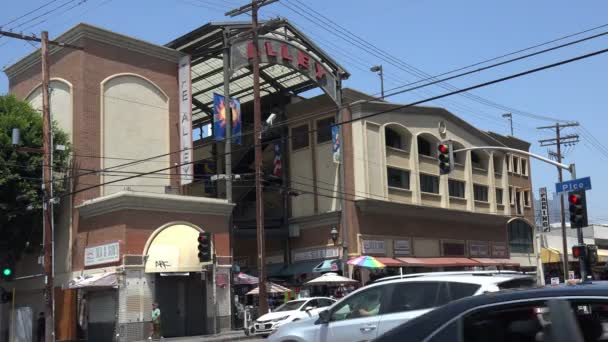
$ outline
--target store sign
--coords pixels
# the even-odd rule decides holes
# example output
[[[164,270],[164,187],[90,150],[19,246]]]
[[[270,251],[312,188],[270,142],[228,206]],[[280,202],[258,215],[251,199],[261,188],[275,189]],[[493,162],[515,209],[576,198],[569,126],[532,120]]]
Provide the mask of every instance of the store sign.
[[[488,242],[476,241],[470,241],[469,244],[469,256],[472,257],[489,257],[490,255],[490,251]]]
[[[411,240],[394,240],[393,246],[394,248],[394,255],[397,256],[408,256],[412,255]]]
[[[191,71],[190,56],[185,56],[180,58],[179,63],[178,75],[179,89],[179,107],[180,119],[179,124],[180,146],[180,164],[179,168],[181,176],[180,180],[182,185],[191,184],[193,179],[193,155],[192,148],[193,144],[192,139],[192,101],[191,78]]]
[[[385,241],[383,240],[370,240],[362,239],[362,253],[365,254],[386,254],[386,250]]]
[[[331,247],[327,248],[314,249],[302,250],[294,250],[292,253],[292,261],[294,262],[310,260],[326,259],[331,258],[336,258],[339,256],[339,252],[338,248]]]
[[[549,232],[550,230],[549,213],[547,193],[547,187],[543,187],[539,189],[540,199],[541,222],[541,225],[543,232]]]
[[[492,243],[491,257],[495,257],[504,258],[508,257],[508,252],[506,244],[502,243]]]
[[[111,243],[93,247],[89,247],[85,248],[85,252],[84,263],[85,266],[90,266],[109,263],[118,262],[120,259],[119,248],[119,244],[120,243],[116,242]]]
[[[324,91],[329,96],[337,103],[339,103],[336,77],[325,67],[323,63],[312,56],[306,51],[291,43],[277,38],[259,37],[258,44],[259,49],[258,53],[261,64],[279,64],[299,71],[318,84]],[[238,70],[244,67],[249,66],[254,56],[254,47],[252,41],[240,41],[233,44],[230,51],[231,59],[231,70]]]
[[[283,254],[279,254],[279,255],[266,256],[265,260],[267,264],[277,264],[284,263],[284,256]]]

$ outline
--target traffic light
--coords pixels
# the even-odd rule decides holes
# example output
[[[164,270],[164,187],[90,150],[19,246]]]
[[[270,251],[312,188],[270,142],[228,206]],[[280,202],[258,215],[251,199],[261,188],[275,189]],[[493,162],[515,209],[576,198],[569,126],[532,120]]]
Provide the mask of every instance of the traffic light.
[[[442,142],[438,144],[438,157],[440,173],[441,175],[450,173],[454,167],[453,153],[452,144],[451,142]]]
[[[585,245],[577,245],[572,247],[572,254],[574,258],[583,258],[583,259],[587,257],[587,246]]]
[[[588,226],[587,210],[586,205],[586,198],[585,191],[575,191],[568,194],[569,207],[571,228],[580,228]]]
[[[14,268],[12,263],[7,261],[6,261],[1,264],[0,272],[1,271],[0,275],[0,279],[4,281],[10,281],[14,279]]]
[[[211,245],[211,234],[207,232],[202,232],[204,233],[199,233],[198,242],[198,257],[200,262],[209,262],[212,260]]]

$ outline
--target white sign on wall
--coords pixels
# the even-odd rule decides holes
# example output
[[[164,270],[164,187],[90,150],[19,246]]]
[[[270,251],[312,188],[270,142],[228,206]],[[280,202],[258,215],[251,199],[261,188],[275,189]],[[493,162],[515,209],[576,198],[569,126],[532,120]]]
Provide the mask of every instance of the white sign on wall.
[[[329,247],[327,248],[314,249],[302,250],[294,250],[292,256],[292,260],[293,262],[309,260],[313,260],[331,258],[338,258],[339,254],[338,248]]]
[[[284,263],[284,255],[282,254],[277,254],[279,255],[266,256],[265,258],[266,264],[277,264]]]
[[[469,256],[472,257],[486,257],[490,256],[489,244],[487,242],[477,241],[470,241],[469,244]]]
[[[180,120],[179,124],[180,146],[180,163],[181,185],[192,184],[193,174],[192,127],[192,101],[191,78],[191,71],[190,56],[185,56],[180,58],[179,63],[178,77],[179,87],[179,106]]]
[[[385,240],[370,240],[362,239],[362,253],[365,254],[386,254],[386,249]]]
[[[84,265],[89,266],[110,263],[117,262],[120,260],[119,247],[119,242],[114,242],[112,243],[106,244],[98,246],[90,247],[85,248]]]
[[[407,256],[412,255],[411,242],[410,240],[394,240],[394,255],[397,256]]]

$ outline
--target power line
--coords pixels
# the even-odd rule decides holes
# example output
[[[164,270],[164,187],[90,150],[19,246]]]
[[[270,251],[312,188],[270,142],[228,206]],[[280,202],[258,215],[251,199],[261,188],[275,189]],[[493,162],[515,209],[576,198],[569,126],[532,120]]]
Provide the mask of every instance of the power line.
[[[593,52],[533,69],[531,69],[515,74],[479,84],[460,89],[430,98],[418,101],[405,105],[401,105],[385,110],[360,116],[360,117],[335,123],[336,126],[342,125],[365,119],[371,117],[398,110],[415,106],[419,104],[454,95],[464,92],[517,78],[534,73],[570,63],[595,56],[608,52],[608,49],[604,49]],[[140,175],[135,175],[107,182],[94,186],[74,191],[68,194],[64,194],[62,197],[71,195],[89,190],[101,186],[135,178],[140,177]],[[196,163],[200,161],[189,161],[191,162],[182,163],[169,167],[143,173],[142,176],[169,170],[173,168]],[[306,134],[317,131],[319,129],[310,129]],[[273,140],[284,140],[289,137]],[[266,141],[262,144],[267,144],[271,141]]]
[[[33,10],[30,11],[16,18],[15,18],[4,24],[0,25],[0,28],[4,27],[13,23],[16,21],[21,19],[41,9],[50,5],[59,0],[51,0]]]

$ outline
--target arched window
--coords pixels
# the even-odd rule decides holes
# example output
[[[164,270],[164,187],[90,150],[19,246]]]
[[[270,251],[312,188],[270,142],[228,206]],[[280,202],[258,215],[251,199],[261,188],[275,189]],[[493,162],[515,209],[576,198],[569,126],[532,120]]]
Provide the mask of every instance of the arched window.
[[[475,151],[471,151],[471,160],[473,168],[487,170],[488,167],[489,157],[486,153]]]
[[[534,253],[533,242],[533,228],[525,221],[520,219],[516,219],[508,223],[508,230],[509,244],[511,252],[516,253]]]
[[[394,125],[390,126],[385,126],[385,145],[388,147],[404,150],[408,150],[409,134],[404,128]]]
[[[418,151],[419,155],[422,155],[430,157],[437,157],[437,147],[438,139],[431,135],[426,133],[418,135],[417,139],[418,147]]]
[[[460,152],[458,153],[454,153],[454,161],[456,164],[465,165],[466,153],[467,152]],[[463,147],[465,146],[456,141],[452,141],[453,150],[457,150],[465,148]]]

